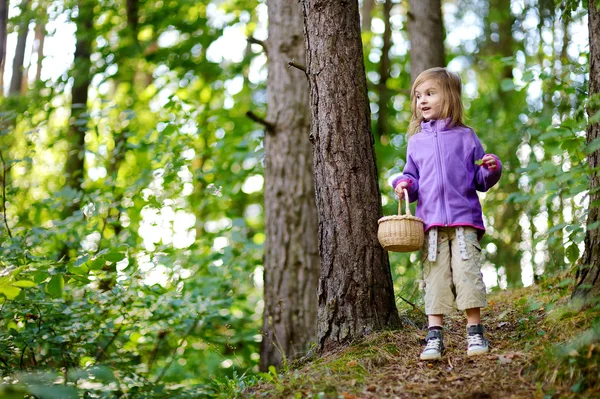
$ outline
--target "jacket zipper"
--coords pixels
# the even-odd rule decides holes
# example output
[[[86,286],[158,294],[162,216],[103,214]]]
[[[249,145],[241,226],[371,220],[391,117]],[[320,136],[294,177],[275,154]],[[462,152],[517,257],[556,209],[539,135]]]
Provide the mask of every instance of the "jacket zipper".
[[[442,199],[443,205],[442,209],[444,216],[444,226],[448,226],[448,221],[446,207],[447,202],[445,195],[446,193],[442,169],[443,168],[441,160],[441,151],[439,145],[437,126],[434,122],[434,133],[436,144],[437,155],[436,157],[438,164],[438,168],[440,179],[442,191]]]

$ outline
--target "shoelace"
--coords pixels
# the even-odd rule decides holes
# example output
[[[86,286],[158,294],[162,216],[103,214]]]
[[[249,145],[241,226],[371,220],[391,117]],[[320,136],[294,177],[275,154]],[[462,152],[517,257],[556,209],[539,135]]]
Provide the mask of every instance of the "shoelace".
[[[479,346],[483,346],[483,336],[480,334],[475,334],[473,335],[468,335],[468,337],[467,338],[469,347],[472,346],[476,345]]]
[[[441,340],[438,338],[432,338],[427,341],[427,344],[424,350],[425,351],[432,350],[439,351],[441,347]]]

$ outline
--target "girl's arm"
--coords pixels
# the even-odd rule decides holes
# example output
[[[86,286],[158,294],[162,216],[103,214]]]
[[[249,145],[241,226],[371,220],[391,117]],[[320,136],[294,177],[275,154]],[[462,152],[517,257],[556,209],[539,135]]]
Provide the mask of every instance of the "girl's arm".
[[[480,165],[476,165],[475,178],[475,186],[478,191],[486,192],[498,182],[501,176],[502,170],[502,164],[499,158],[494,154],[486,154],[476,134],[473,131],[473,136],[475,144],[474,157],[473,162],[480,161],[480,160],[484,162]]]
[[[411,153],[411,146],[409,141],[407,152],[407,161],[405,167],[403,171],[403,175],[397,177],[392,181],[392,185],[395,190],[397,186],[400,182],[406,181],[407,185],[407,189],[409,196],[409,201],[412,202],[416,201],[418,198],[418,188],[419,174],[418,169],[416,165],[413,160]]]

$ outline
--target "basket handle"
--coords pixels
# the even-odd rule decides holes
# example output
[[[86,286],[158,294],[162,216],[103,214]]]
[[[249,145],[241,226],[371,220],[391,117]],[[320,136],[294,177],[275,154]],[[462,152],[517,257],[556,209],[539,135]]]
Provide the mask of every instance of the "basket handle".
[[[411,216],[412,216],[409,206],[409,199],[408,192],[405,188],[403,189],[405,201],[405,214]],[[399,200],[398,209],[398,215],[401,215],[402,213],[402,200]]]

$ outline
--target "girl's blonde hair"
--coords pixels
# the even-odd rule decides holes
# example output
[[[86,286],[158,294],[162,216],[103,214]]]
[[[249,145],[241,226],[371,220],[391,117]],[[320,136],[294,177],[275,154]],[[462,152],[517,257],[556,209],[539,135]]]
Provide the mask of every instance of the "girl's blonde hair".
[[[440,89],[441,99],[441,110],[440,119],[451,119],[449,126],[454,126],[463,125],[462,85],[461,84],[461,79],[459,75],[444,68],[436,67],[424,71],[418,75],[414,82],[410,93],[412,114],[407,137],[408,138],[421,131],[421,123],[424,119],[417,107],[417,100],[415,94],[416,88],[426,81],[431,79],[436,82]]]

